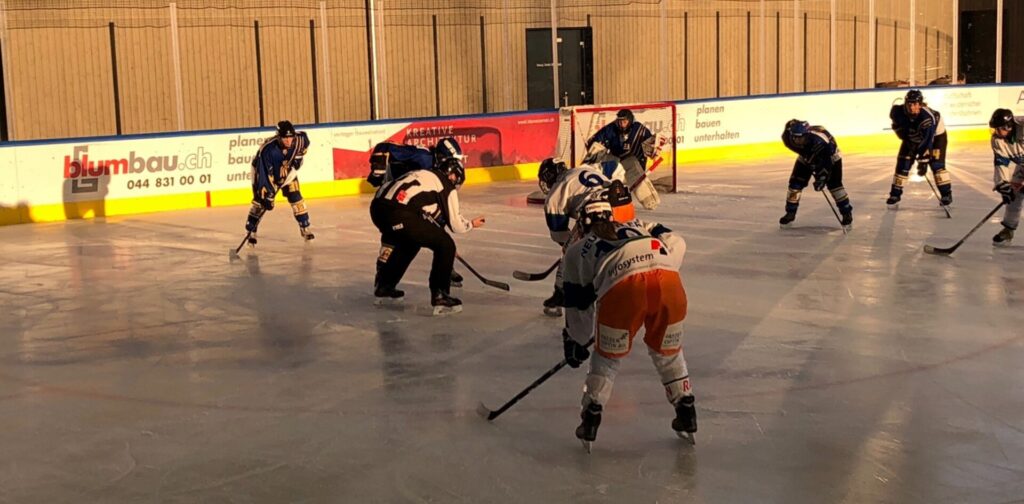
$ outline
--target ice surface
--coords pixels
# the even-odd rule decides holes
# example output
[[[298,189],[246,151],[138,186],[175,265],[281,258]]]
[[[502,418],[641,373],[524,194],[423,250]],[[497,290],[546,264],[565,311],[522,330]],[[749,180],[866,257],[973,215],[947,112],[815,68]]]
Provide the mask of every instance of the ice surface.
[[[541,301],[550,294],[551,280],[529,283],[511,279],[512,270],[542,271],[558,256],[538,208],[524,205],[532,182],[464,188],[466,215],[487,215],[487,226],[457,239],[461,254],[482,273],[513,284],[510,294],[482,286],[463,267],[465,312],[445,318],[427,317],[429,252],[424,250],[405,278],[405,308],[373,308],[371,286],[379,236],[368,219],[368,197],[309,201],[317,240],[304,245],[286,205],[267,216],[258,248],[229,263],[227,251],[241,240],[246,208],[237,207],[0,228],[0,477],[0,502],[544,502],[784,502],[1001,503],[1024,497],[1024,245],[994,251],[989,241],[999,228],[995,219],[950,257],[924,255],[922,245],[952,245],[998,202],[991,190],[991,156],[986,146],[952,147],[954,218],[947,220],[925,183],[911,184],[898,212],[884,207],[893,157],[847,156],[845,178],[855,209],[854,231],[845,237],[819,194],[807,189],[793,230],[779,230],[791,159],[689,168],[680,175],[680,194],[666,196],[653,217],[683,234],[690,246],[682,274],[691,300],[684,342],[700,415],[696,447],[676,438],[669,426],[673,414],[642,347],[626,359],[591,456],[574,437],[584,371],[565,369],[489,425],[474,414],[478,400],[495,409],[561,359],[560,321],[541,315]]]

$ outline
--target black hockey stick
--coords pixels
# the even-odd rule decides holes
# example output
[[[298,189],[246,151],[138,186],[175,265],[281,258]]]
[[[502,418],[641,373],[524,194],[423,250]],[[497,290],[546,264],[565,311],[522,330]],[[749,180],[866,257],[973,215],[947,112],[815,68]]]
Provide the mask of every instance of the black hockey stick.
[[[481,402],[477,408],[477,414],[488,421],[492,421],[499,416],[524,397],[567,365],[567,361],[563,358],[559,363],[549,370],[510,400],[503,405],[498,409],[493,411],[488,408]],[[594,342],[592,337],[584,347],[589,348]]]
[[[510,292],[510,288],[509,284],[488,279],[484,277],[479,273],[459,255],[455,256],[469,271],[486,285]]]
[[[924,245],[924,252],[926,253],[940,255],[950,255],[959,247],[975,232],[983,225],[997,212],[1006,204],[1002,201],[991,211],[975,226],[965,236],[952,246],[947,248],[937,248],[930,245]]]
[[[553,265],[543,272],[537,273],[529,273],[517,270],[513,272],[513,277],[522,281],[538,281],[546,278],[561,264],[561,257]]]
[[[940,206],[945,212],[948,218],[952,218],[951,212],[946,205],[941,202],[941,198],[935,186],[932,182],[928,177],[926,170],[924,177],[928,183],[934,195],[939,202]]]
[[[840,216],[832,202],[831,198],[829,198],[825,190],[819,192],[821,192],[825,198],[830,208],[837,219],[844,234],[845,235],[849,234],[846,228],[847,227],[842,224],[842,220]]]

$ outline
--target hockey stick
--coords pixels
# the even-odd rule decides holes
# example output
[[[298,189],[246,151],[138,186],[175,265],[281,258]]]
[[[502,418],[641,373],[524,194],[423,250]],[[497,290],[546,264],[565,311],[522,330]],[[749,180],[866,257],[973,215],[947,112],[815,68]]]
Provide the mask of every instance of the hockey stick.
[[[491,410],[485,406],[481,401],[477,408],[477,414],[488,421],[492,421],[499,416],[524,397],[567,365],[567,361],[563,358],[560,362],[503,405],[496,410]],[[594,342],[592,337],[587,343],[584,348],[589,348]]]
[[[479,273],[459,255],[456,255],[456,258],[475,276],[485,284],[492,287],[507,291],[511,290],[509,284],[488,279],[484,277]]]
[[[952,246],[947,248],[937,248],[927,244],[923,247],[925,253],[940,255],[950,255],[970,237],[975,232],[983,225],[997,212],[1006,204],[1002,201],[991,211],[973,228],[965,236]]]
[[[513,272],[513,277],[522,281],[537,281],[542,280],[549,276],[561,263],[561,257],[553,265],[543,272],[537,273],[529,273],[517,270]]]
[[[294,181],[297,176],[297,169],[290,171],[283,183],[276,189],[269,200],[273,201],[282,188]],[[252,231],[247,231],[245,236],[237,248],[233,250],[229,250],[229,258],[236,258],[241,250],[252,235]],[[256,224],[257,228],[265,214],[269,211],[265,209],[264,210],[257,219]]]
[[[842,220],[837,211],[831,200],[825,190],[819,192],[821,192],[825,198],[830,208],[837,219],[844,234],[847,235],[848,233],[846,226],[842,225]]]
[[[934,195],[938,200],[940,205],[946,213],[947,217],[951,219],[952,217],[951,213],[947,206],[941,202],[941,198],[935,186],[932,182],[928,177],[926,170],[924,177],[928,183]]]
[[[634,192],[635,190],[642,182],[648,178],[648,174],[652,173],[661,163],[663,161],[663,157],[658,157],[646,171],[629,187],[630,193]]]

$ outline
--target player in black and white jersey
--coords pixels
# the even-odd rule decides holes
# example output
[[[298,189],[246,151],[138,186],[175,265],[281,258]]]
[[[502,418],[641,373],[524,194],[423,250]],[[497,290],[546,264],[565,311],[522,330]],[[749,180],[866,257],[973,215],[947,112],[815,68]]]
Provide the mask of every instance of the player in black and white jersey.
[[[450,282],[456,251],[455,243],[444,227],[456,233],[465,233],[484,224],[484,217],[478,217],[470,221],[462,216],[457,189],[465,180],[462,150],[453,138],[444,138],[435,147],[436,163],[433,169],[411,171],[379,188],[370,206],[371,219],[382,234],[382,246],[377,260],[378,266],[374,294],[378,302],[402,299],[405,293],[396,287],[421,248],[429,248],[434,254],[429,280],[434,315],[461,311],[462,301],[450,296]]]

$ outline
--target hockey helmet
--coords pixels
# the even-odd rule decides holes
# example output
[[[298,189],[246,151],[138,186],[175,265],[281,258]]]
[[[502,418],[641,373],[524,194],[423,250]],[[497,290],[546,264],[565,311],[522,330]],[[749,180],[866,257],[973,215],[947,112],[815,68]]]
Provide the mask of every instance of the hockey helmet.
[[[796,119],[791,119],[786,124],[785,129],[789,134],[792,141],[801,146],[806,140],[806,136],[810,129],[809,122]]]
[[[635,209],[632,203],[632,198],[629,189],[619,180],[612,180],[608,185],[608,196],[609,204],[612,209],[612,219],[616,222],[627,222],[635,219]]]
[[[453,159],[461,161],[465,157],[461,148],[461,147],[455,138],[447,137],[439,140],[433,149],[433,151],[436,163],[440,165],[443,162]]]
[[[281,120],[277,125],[276,133],[278,137],[283,138],[292,137],[296,136],[296,131],[294,127],[290,121],[286,120]]]
[[[558,176],[567,170],[565,163],[561,159],[555,158],[547,158],[541,162],[538,173],[538,183],[540,190],[547,195],[553,185],[557,182]]]
[[[992,115],[989,122],[989,127],[993,129],[1002,129],[1009,128],[1012,130],[1016,124],[1012,111],[1008,109],[1001,108],[995,110]]]
[[[912,89],[907,92],[905,96],[904,103],[908,105],[912,103],[924,103],[924,99],[923,94],[919,89]]]
[[[613,213],[611,204],[609,201],[609,192],[606,188],[589,193],[581,204],[579,215],[580,215],[580,223],[585,230],[589,230],[596,222],[611,222]]]

